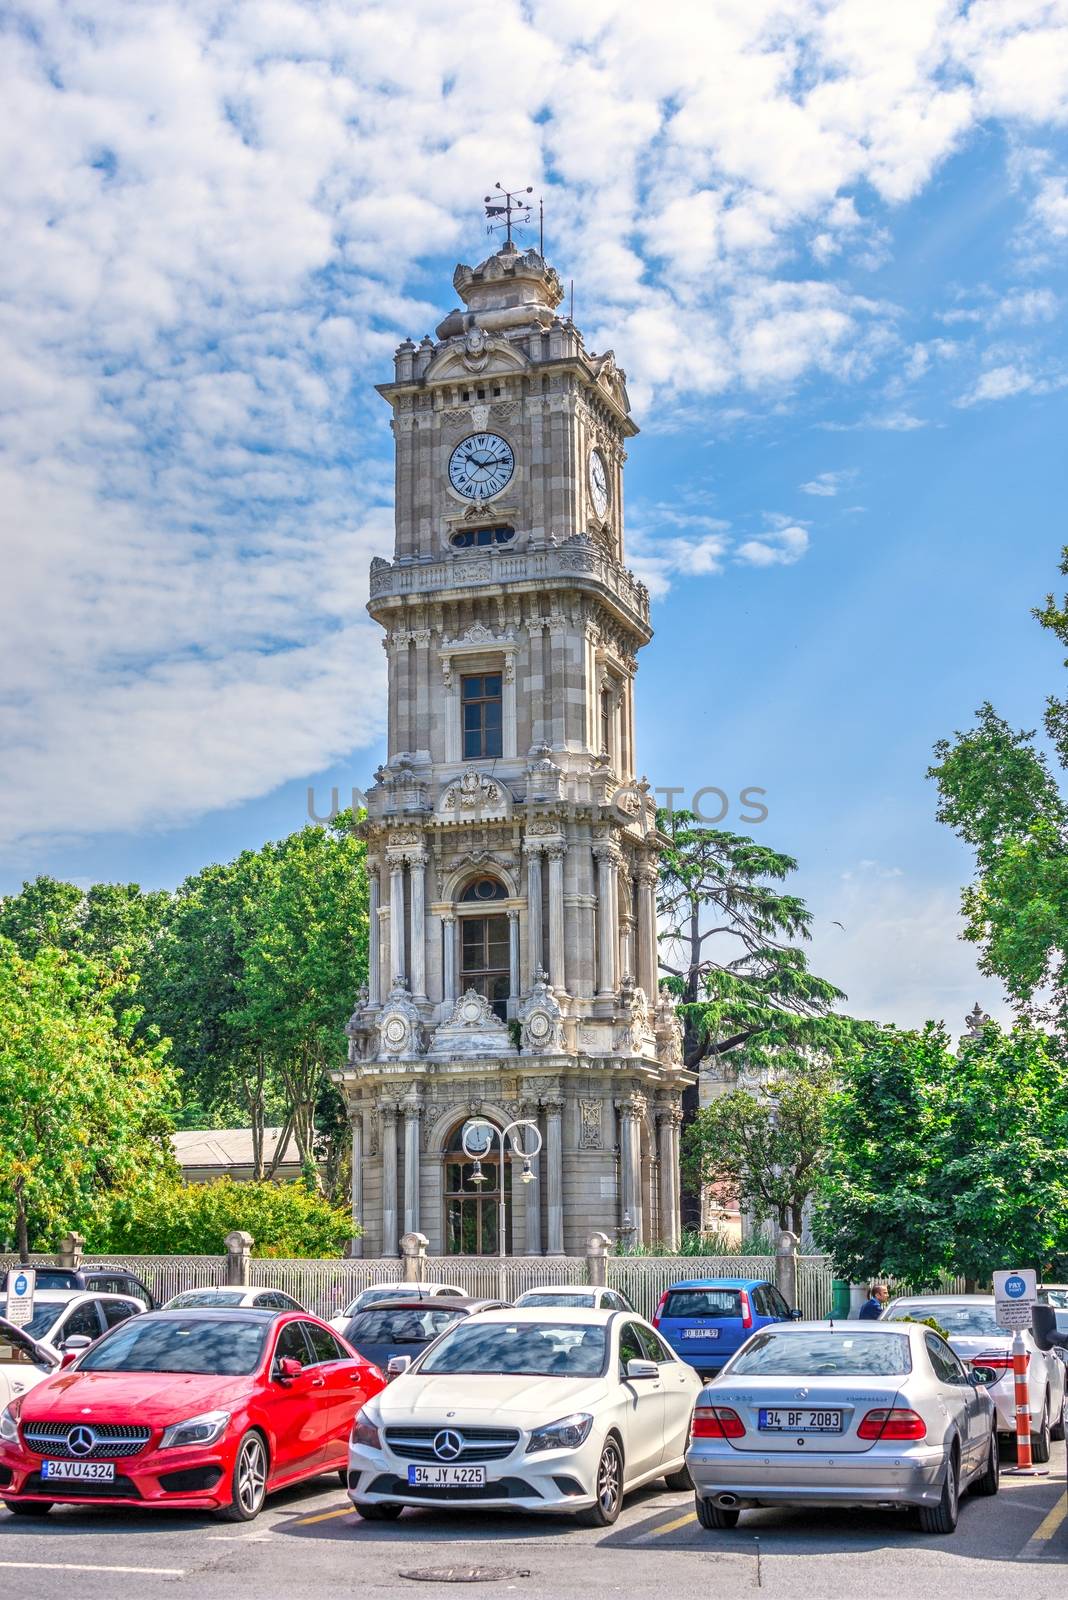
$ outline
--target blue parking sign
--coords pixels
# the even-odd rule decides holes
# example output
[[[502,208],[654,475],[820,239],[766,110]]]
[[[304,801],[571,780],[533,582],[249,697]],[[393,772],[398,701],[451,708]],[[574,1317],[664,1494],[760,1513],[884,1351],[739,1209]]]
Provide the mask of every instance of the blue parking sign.
[[[1006,1296],[1012,1299],[1020,1299],[1027,1294],[1028,1287],[1024,1279],[1018,1275],[1012,1275],[1006,1279],[1004,1287]]]

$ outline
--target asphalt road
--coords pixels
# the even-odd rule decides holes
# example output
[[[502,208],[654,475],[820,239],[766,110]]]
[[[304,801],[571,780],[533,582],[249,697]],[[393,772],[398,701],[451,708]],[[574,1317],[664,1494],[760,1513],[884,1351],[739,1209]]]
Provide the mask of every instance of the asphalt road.
[[[632,1496],[614,1529],[598,1532],[577,1527],[568,1519],[484,1513],[411,1511],[393,1525],[362,1523],[333,1479],[273,1497],[257,1522],[243,1527],[181,1512],[167,1516],[105,1509],[56,1509],[45,1522],[17,1521],[0,1508],[0,1593],[22,1600],[114,1600],[118,1596],[163,1600],[179,1585],[182,1600],[273,1600],[308,1600],[352,1593],[393,1596],[456,1592],[441,1573],[491,1572],[473,1592],[551,1600],[617,1595],[679,1599],[759,1593],[775,1600],[850,1600],[870,1596],[923,1600],[1063,1600],[1068,1591],[1068,1501],[1065,1490],[1065,1445],[1056,1445],[1048,1478],[1004,1479],[996,1501],[966,1497],[955,1536],[924,1537],[895,1514],[821,1511],[747,1513],[733,1532],[704,1532],[694,1520],[692,1497],[652,1488]]]

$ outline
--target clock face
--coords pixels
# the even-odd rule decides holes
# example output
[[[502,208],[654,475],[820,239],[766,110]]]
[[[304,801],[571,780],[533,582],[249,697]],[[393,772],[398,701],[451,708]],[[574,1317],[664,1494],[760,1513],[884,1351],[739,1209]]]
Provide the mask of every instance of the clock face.
[[[593,449],[589,457],[589,483],[591,496],[597,516],[604,517],[609,501],[607,468],[604,459],[599,450]]]
[[[481,502],[499,494],[511,480],[515,467],[515,458],[511,447],[506,440],[494,433],[476,433],[463,440],[453,451],[449,463],[449,479],[453,488],[466,499]]]

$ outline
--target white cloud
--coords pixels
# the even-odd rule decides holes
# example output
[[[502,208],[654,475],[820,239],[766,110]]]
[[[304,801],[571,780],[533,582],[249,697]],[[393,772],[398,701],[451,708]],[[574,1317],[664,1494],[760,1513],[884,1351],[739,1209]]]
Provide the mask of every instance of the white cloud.
[[[424,273],[428,258],[478,249],[477,198],[498,173],[538,183],[546,171],[552,250],[576,281],[589,348],[616,347],[630,374],[635,404],[670,418],[721,395],[724,413],[757,395],[781,405],[814,376],[856,388],[901,348],[897,308],[852,291],[844,267],[871,265],[887,247],[889,211],[917,195],[984,117],[1058,120],[1066,30],[1048,4],[919,0],[885,9],[860,0],[685,0],[657,9],[622,0],[395,0],[390,4],[161,0],[146,8],[99,0],[89,27],[76,7],[40,0],[29,27],[4,36],[0,220],[0,455],[9,577],[0,606],[1,737],[13,775],[0,833],[156,825],[244,799],[367,741],[379,729],[381,665],[362,609],[368,555],[389,549],[390,436],[370,383],[387,375],[394,343],[431,325],[451,297]],[[797,521],[743,538],[720,527],[660,527],[634,555],[653,587],[739,562],[767,566],[798,560],[809,536]],[[1068,232],[1064,184],[1047,165],[1032,179],[1047,233]],[[921,418],[858,403],[860,426],[906,430]]]
[[[799,485],[801,492],[818,497],[836,497],[841,489],[851,483],[856,478],[856,471],[852,469],[835,470],[817,474],[813,479]]]

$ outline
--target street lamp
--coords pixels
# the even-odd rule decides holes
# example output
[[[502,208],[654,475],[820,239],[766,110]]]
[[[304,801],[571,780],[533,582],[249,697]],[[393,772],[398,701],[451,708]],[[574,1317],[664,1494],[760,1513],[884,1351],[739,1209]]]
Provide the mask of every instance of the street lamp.
[[[481,1165],[481,1157],[488,1153],[495,1135],[498,1142],[500,1158],[500,1186],[498,1228],[500,1258],[505,1258],[507,1217],[505,1191],[505,1164],[508,1142],[513,1152],[524,1161],[520,1179],[525,1185],[536,1181],[532,1163],[542,1149],[542,1138],[536,1124],[532,1120],[518,1119],[501,1128],[485,1119],[477,1118],[465,1123],[460,1137],[464,1153],[475,1163],[470,1181],[479,1186],[487,1181]],[[529,1129],[532,1136],[529,1149],[515,1136],[518,1129]]]

